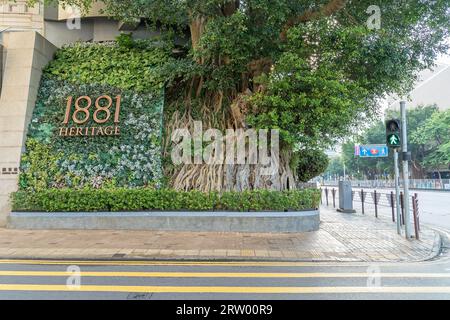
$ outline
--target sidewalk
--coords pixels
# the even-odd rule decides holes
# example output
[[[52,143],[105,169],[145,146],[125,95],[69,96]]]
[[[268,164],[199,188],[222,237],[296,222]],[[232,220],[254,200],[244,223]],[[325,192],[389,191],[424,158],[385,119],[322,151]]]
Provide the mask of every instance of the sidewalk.
[[[397,235],[395,225],[385,218],[377,219],[371,216],[364,216],[360,214],[343,214],[322,206],[321,211],[321,226],[318,232],[295,234],[270,234],[167,232],[140,231],[44,230],[18,230],[0,229],[0,259],[171,259],[222,260],[285,260],[289,261],[380,262],[420,261],[432,258],[439,254],[440,246],[440,236],[431,229],[423,228],[420,241],[416,240],[409,241]]]

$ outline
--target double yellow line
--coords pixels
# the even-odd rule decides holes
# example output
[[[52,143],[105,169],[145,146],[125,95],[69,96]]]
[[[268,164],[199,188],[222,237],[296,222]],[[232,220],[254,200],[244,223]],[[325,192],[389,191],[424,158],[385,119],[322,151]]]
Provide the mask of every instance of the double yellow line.
[[[91,266],[214,266],[237,267],[298,267],[321,266],[341,266],[341,267],[348,264],[345,262],[339,262],[335,263],[325,262],[291,262],[269,261],[187,261],[177,260],[173,261],[165,260],[155,261],[157,260],[137,261],[129,261],[119,260],[115,261],[111,260],[49,260],[0,260],[0,264],[14,264],[37,265],[76,265],[80,266],[84,265]],[[362,263],[348,262],[352,266],[367,266],[371,263]],[[378,263],[381,265],[390,265],[388,264]]]
[[[450,278],[450,273],[379,273],[375,274],[361,273],[288,273],[238,272],[150,272],[132,272],[110,271],[83,271],[75,275],[82,277],[122,277],[155,278],[367,278],[374,275],[381,278]],[[0,276],[4,276],[17,277],[21,276],[36,277],[69,277],[75,273],[63,271],[0,271]]]
[[[432,294],[430,293],[450,294],[450,287],[354,287],[255,287],[242,287],[230,286],[226,287],[202,286],[183,286],[179,287],[169,286],[115,286],[93,285],[83,285],[77,288],[63,285],[41,285],[19,284],[0,284],[0,291],[27,291],[88,292],[105,292],[138,293],[222,293],[245,294],[323,294],[364,293],[425,293]]]

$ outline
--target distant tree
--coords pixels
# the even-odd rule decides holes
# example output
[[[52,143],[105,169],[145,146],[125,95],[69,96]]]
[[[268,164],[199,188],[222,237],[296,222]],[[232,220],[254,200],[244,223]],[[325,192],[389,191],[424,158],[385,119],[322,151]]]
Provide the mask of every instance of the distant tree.
[[[342,156],[349,175],[357,175],[369,179],[374,179],[388,175],[392,177],[394,173],[393,170],[393,154],[392,150],[387,158],[360,158],[354,156],[354,147],[358,144],[362,145],[373,144],[386,144],[385,122],[378,120],[361,133],[354,136],[344,143],[342,150],[343,154]],[[433,152],[433,150],[427,150],[426,145],[413,138],[417,132],[438,110],[437,106],[432,105],[430,106],[420,106],[408,110],[407,116],[408,130],[408,149],[412,155],[412,176],[417,179],[424,178],[428,167],[430,167],[430,162],[425,162],[425,156]],[[398,111],[392,110],[386,110],[386,119],[396,118],[400,118]]]
[[[422,128],[433,116],[433,115],[439,111],[438,107],[435,105],[424,106],[422,105],[415,108],[407,109],[407,116],[408,140],[408,149],[411,153],[412,177],[418,179],[422,179],[425,177],[427,170],[427,166],[431,166],[429,162],[425,161],[426,156],[433,150],[427,150],[427,145],[419,142],[423,140],[412,138],[420,135],[419,132]],[[400,115],[398,111],[388,110],[386,117],[389,118],[400,118]]]
[[[297,171],[297,175],[300,182],[307,182],[323,173],[327,169],[329,162],[328,156],[321,150],[307,149],[298,152],[298,161],[296,165]]]
[[[334,157],[329,160],[328,168],[327,166],[327,168],[323,175],[326,179],[330,178],[331,179],[334,177],[342,177],[344,174],[343,162],[341,157]]]
[[[442,112],[435,112],[412,136],[412,141],[421,145],[423,150],[425,164],[430,166],[436,170],[439,174],[439,178],[441,178],[440,171],[439,172],[440,166],[448,166],[450,163],[450,110]]]

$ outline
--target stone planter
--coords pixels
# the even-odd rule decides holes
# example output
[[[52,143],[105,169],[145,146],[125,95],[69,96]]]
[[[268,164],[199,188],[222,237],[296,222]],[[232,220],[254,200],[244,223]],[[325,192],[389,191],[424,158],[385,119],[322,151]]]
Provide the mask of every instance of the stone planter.
[[[75,213],[65,212],[46,213],[42,212],[12,212],[8,218],[8,228],[15,229],[71,229],[94,230],[143,230],[166,231],[219,232],[261,232],[292,233],[316,231],[319,227],[320,219],[319,209],[310,211],[290,212],[79,212]]]

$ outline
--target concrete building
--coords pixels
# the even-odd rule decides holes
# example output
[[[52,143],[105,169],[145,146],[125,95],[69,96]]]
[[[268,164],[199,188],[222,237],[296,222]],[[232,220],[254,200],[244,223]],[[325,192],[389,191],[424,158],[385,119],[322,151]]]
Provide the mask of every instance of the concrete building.
[[[101,12],[102,5],[97,3],[86,16],[80,18],[79,10],[46,5],[39,3],[32,7],[28,6],[26,0],[7,1],[0,0],[0,226],[5,225],[7,216],[10,210],[9,195],[17,189],[19,168],[21,153],[24,147],[26,133],[36,100],[43,68],[52,59],[55,52],[62,45],[78,41],[106,41],[113,40],[122,32],[133,32],[133,36],[137,38],[151,38],[159,33],[147,30],[141,21],[137,21],[133,24],[127,24],[105,17]]]
[[[415,88],[411,91],[409,100],[407,101],[408,107],[416,107],[420,105],[437,105],[440,110],[445,110],[450,109],[450,92],[449,88],[450,80],[450,65],[442,63],[440,63],[432,70],[425,70],[420,75],[420,79]],[[393,97],[387,101],[390,109],[398,109],[400,100],[398,97]]]

